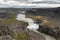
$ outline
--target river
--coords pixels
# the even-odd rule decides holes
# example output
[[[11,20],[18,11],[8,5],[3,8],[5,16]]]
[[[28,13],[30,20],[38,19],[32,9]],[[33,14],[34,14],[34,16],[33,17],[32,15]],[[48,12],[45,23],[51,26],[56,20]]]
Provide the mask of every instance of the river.
[[[37,31],[38,27],[39,29],[39,24],[34,23],[35,21],[34,20],[30,18],[26,18],[26,15],[22,14],[18,14],[16,19],[19,21],[23,21],[28,22],[28,26],[27,27],[28,29],[37,33],[45,37],[46,39],[47,40],[56,40],[54,37],[47,35]]]

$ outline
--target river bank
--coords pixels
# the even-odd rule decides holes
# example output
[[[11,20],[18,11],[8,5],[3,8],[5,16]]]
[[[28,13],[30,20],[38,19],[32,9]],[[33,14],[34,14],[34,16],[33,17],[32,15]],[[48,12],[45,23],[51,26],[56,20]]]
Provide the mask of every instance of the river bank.
[[[19,21],[23,21],[28,22],[29,25],[27,27],[28,29],[33,31],[37,33],[38,33],[40,32],[36,31],[39,27],[39,25],[33,22],[36,22],[34,20],[30,18],[25,18],[27,17],[23,14],[18,14],[16,19]],[[43,35],[46,39],[47,40],[57,40],[55,38],[42,34],[40,35]],[[26,21],[26,19],[27,19],[27,20]]]

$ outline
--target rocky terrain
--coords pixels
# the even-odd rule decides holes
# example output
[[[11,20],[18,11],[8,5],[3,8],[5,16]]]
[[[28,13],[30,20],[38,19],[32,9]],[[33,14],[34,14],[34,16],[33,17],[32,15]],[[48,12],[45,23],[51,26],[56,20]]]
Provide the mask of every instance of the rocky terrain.
[[[11,12],[10,11],[11,14],[8,13],[8,11],[3,11],[5,12],[1,11],[0,14],[0,40],[41,40],[39,39],[44,40],[45,40],[45,37],[41,35],[29,30],[26,28],[28,25],[28,23],[23,21],[17,21],[16,18],[17,13]]]
[[[60,9],[59,8],[55,9],[57,8],[46,8],[48,9],[44,8],[46,9],[40,8],[42,9],[34,9],[27,11],[27,15],[28,17],[33,19],[37,22],[35,23],[39,23],[40,25],[39,29],[37,30],[39,31],[46,34],[53,36],[56,38],[58,39],[56,40],[60,40],[60,20],[59,22],[60,18],[60,13],[59,15],[60,11],[59,13]],[[28,16],[28,12],[30,15]]]
[[[34,32],[35,31],[30,31],[30,30],[26,28],[28,24],[27,22],[21,21],[17,21],[16,19],[16,15],[20,13],[22,12],[20,11],[24,12],[23,11],[27,13],[24,14],[29,18],[31,18],[35,20],[37,22],[34,22],[39,24],[39,29],[37,29],[39,32],[44,33],[46,34],[54,37],[58,40],[60,40],[60,20],[59,22],[60,18],[59,14],[60,16],[59,12],[60,14],[60,9],[59,8],[55,8],[49,9],[50,8],[46,9],[12,9],[14,8],[8,9],[2,9],[1,7],[0,12],[0,40],[45,40],[45,37],[39,34]],[[26,11],[24,11],[24,10],[25,10]]]

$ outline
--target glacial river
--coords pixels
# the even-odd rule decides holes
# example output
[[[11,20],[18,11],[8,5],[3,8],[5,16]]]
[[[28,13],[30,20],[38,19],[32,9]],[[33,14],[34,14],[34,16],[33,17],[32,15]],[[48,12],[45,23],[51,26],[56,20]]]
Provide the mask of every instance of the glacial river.
[[[26,15],[22,14],[18,14],[16,19],[19,21],[23,21],[28,22],[28,26],[27,27],[28,29],[33,31],[45,37],[46,39],[47,40],[56,40],[54,37],[47,35],[37,31],[38,27],[39,29],[39,24],[34,23],[35,21],[34,20],[30,18],[26,18]]]

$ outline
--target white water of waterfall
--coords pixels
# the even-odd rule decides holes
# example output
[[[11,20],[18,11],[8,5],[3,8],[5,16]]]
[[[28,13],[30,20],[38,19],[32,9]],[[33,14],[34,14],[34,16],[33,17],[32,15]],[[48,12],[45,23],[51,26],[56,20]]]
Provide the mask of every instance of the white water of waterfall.
[[[30,18],[26,18],[26,15],[22,14],[18,14],[16,19],[19,21],[23,21],[28,22],[28,26],[27,27],[28,29],[33,31],[45,37],[46,39],[47,40],[57,40],[55,38],[44,34],[37,31],[38,27],[39,29],[39,24],[34,23],[35,21],[34,20]]]

